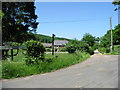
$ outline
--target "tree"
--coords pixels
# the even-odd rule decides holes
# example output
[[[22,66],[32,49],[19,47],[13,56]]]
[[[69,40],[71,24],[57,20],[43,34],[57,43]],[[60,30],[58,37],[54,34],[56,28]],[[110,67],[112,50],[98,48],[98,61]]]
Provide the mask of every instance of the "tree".
[[[118,24],[113,31],[114,44],[120,44],[120,24]]]
[[[96,40],[95,37],[94,38],[91,34],[87,33],[83,36],[83,37],[81,41],[85,42],[86,43],[90,46],[92,47],[95,43]]]
[[[66,46],[65,46],[67,51],[70,53],[76,53],[74,52],[78,49],[79,41],[75,39],[76,40],[73,40],[66,44]]]
[[[111,41],[111,34],[109,29],[106,34],[100,38],[100,46],[103,47],[110,47]]]
[[[2,11],[4,15],[2,19],[2,38],[3,42],[14,41],[14,42],[18,42],[23,43],[21,42],[25,41],[29,39],[29,37],[33,37],[27,33],[37,32],[36,31],[36,30],[38,23],[36,22],[37,16],[36,14],[35,16],[35,9],[34,2],[3,2],[2,5]]]
[[[115,6],[118,5],[118,8],[115,9],[115,11],[119,9],[120,9],[120,5],[119,7],[120,3],[120,1],[116,0],[115,0],[111,3],[115,5]]]
[[[120,44],[120,24],[119,24],[115,27],[114,31],[113,35],[114,33],[115,43],[116,44]],[[115,10],[120,10],[120,1],[116,0],[115,0],[111,3],[114,4],[116,6],[117,5],[119,7],[114,10],[117,11]],[[118,12],[119,12],[120,11],[118,11]]]

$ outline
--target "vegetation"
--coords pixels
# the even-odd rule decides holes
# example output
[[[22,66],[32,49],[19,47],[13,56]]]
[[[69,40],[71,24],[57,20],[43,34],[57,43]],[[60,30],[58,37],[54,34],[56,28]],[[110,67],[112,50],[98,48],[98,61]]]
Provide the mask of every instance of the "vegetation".
[[[114,47],[113,52],[110,52],[110,48],[101,47],[98,49],[102,54],[113,55],[120,55],[120,45],[114,45]]]
[[[44,56],[45,48],[41,43],[42,42],[36,41],[31,40],[26,42],[25,41],[25,45],[26,55],[25,53],[26,57],[26,63],[29,64],[33,64],[38,63],[38,60],[44,60]]]
[[[38,64],[28,65],[26,65],[25,61],[22,59],[20,59],[24,57],[22,57],[18,59],[17,57],[15,61],[1,61],[3,62],[2,65],[2,78],[6,78],[7,79],[26,76],[37,74],[49,72],[51,72],[61,68],[64,68],[68,66],[73,65],[77,63],[79,63],[87,59],[87,57],[88,59],[90,55],[87,53],[71,54],[65,53],[67,54],[63,53],[65,54],[54,54],[58,57],[53,58],[51,55],[52,54],[46,54],[46,59]],[[20,52],[18,56],[19,58],[20,54]]]
[[[115,0],[111,3],[114,4],[116,7],[116,5],[120,5],[120,1],[119,0]],[[114,10],[116,11],[120,9],[120,7],[119,7]]]
[[[98,44],[99,38],[96,38],[91,35],[92,34],[86,33],[83,37],[81,41],[76,40],[76,39],[69,42],[66,46],[66,50],[70,53],[74,53],[75,51],[80,52],[86,52],[92,55],[93,53],[94,55],[94,50],[98,48],[99,46],[99,42]]]
[[[33,40],[39,41],[45,43],[52,43],[52,38],[53,37],[44,35],[38,34],[33,34]],[[55,40],[66,40],[71,41],[71,39],[64,38],[56,37],[55,36]]]
[[[100,38],[99,52],[100,51],[102,53],[109,53],[110,54],[111,38],[111,32],[109,29],[106,34]],[[120,25],[119,23],[116,27],[115,25],[115,29],[113,29],[113,44],[116,48],[116,45],[120,45]],[[113,48],[114,50],[114,47]],[[114,54],[114,51],[113,52]],[[111,54],[112,54],[112,53],[111,52]]]
[[[0,16],[3,20],[2,24],[3,34],[3,45],[5,45],[17,47],[23,45],[22,48],[25,44],[25,51],[21,49],[18,51],[20,51],[18,55],[14,57],[14,61],[10,61],[8,57],[4,60],[2,62],[2,78],[7,78],[5,79],[20,77],[26,76],[43,73],[54,71],[61,68],[65,68],[66,67],[83,61],[87,59],[91,55],[93,54],[95,49],[98,49],[101,53],[106,54],[111,54],[118,55],[120,52],[120,24],[117,25],[113,31],[113,40],[114,48],[113,52],[110,52],[110,48],[111,42],[110,38],[111,34],[109,29],[106,34],[103,36],[99,38],[100,37],[95,37],[88,33],[84,34],[83,38],[80,41],[75,39],[76,40],[65,39],[67,38],[61,38],[55,37],[55,40],[68,40],[69,42],[66,46],[60,49],[60,51],[68,51],[69,53],[60,54],[55,54],[55,58],[50,54],[45,54],[45,49],[41,42],[44,43],[51,43],[52,37],[39,34],[35,34],[38,23],[36,22],[37,16],[36,14],[35,16],[35,9],[34,2],[3,2],[3,8],[2,13],[0,10]],[[119,6],[120,2],[114,2],[112,3]],[[47,51],[51,51],[51,48],[46,48]],[[31,6],[31,8],[27,7]],[[8,53],[10,53],[9,50]]]
[[[2,20],[3,21],[2,24],[2,41],[5,42],[12,41],[21,43],[29,39],[31,38],[29,37],[31,37],[29,33],[31,32],[35,32],[38,24],[36,21],[37,17],[37,15],[35,15],[35,9],[34,2],[3,2],[2,5],[2,11],[3,15]],[[31,6],[30,7],[30,8],[27,7]]]

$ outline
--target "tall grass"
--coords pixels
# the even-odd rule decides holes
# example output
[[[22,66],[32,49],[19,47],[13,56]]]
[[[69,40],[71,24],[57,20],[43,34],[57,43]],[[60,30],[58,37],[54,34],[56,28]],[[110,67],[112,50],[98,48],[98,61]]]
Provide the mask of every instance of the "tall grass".
[[[21,62],[18,60],[18,62],[15,61],[17,60],[13,61],[2,61],[2,78],[6,78],[7,79],[19,77],[27,76],[31,75],[44,73],[54,71],[58,69],[67,67],[74,64],[81,62],[87,59],[87,57],[88,59],[90,55],[86,53],[75,54],[71,54],[66,53],[62,54],[55,54],[55,55],[54,59],[51,54],[46,54],[46,60],[39,63],[40,64],[30,65],[26,65],[25,61],[21,60],[23,61]],[[22,58],[17,58],[17,59],[21,59]]]

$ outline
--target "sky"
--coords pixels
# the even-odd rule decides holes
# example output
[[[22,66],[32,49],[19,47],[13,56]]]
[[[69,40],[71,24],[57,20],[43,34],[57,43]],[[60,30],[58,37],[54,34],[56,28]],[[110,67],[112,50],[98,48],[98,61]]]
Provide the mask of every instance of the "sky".
[[[38,28],[37,29],[37,33],[40,34],[51,36],[53,34],[55,34],[57,38],[58,37],[62,37],[70,39],[75,39],[81,40],[83,36],[85,33],[89,33],[96,37],[100,37],[104,35],[110,28],[110,17],[112,17],[112,27],[114,28],[118,23],[118,12],[113,10],[117,7],[110,2],[35,2],[36,10],[35,12],[38,17],[37,22],[39,22]]]

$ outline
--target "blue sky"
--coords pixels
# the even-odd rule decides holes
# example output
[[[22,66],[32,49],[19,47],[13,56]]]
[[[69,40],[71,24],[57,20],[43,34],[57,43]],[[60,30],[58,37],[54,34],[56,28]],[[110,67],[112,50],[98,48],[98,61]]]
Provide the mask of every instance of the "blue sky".
[[[104,35],[110,27],[110,21],[109,19],[111,15],[112,17],[113,29],[118,23],[118,12],[113,10],[116,8],[111,2],[35,2],[36,10],[36,15],[38,15],[37,23],[38,21],[39,23],[37,31],[38,34],[42,34],[50,36],[54,33],[57,37],[62,37],[66,38],[73,39],[75,38],[79,40],[82,39],[82,38],[85,33],[89,33],[93,35],[93,36],[100,37]]]

